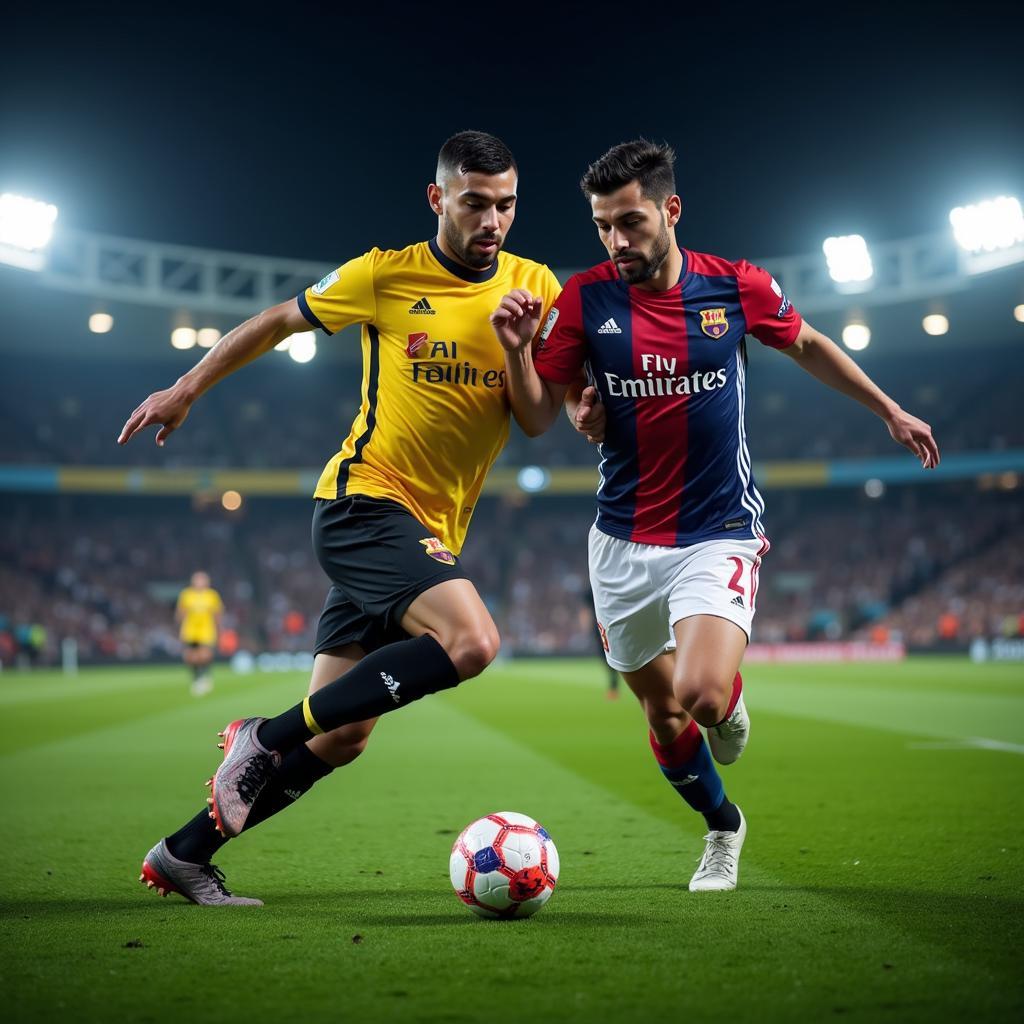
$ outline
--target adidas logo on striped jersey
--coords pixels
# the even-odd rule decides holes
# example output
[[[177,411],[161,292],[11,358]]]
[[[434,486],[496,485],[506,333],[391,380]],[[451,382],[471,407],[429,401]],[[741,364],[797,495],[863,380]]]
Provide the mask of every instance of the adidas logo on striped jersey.
[[[436,311],[431,306],[427,298],[425,297],[417,301],[409,308],[409,313],[413,314],[436,315]]]
[[[598,334],[622,334],[622,329],[617,324],[614,318],[609,318],[598,329]]]

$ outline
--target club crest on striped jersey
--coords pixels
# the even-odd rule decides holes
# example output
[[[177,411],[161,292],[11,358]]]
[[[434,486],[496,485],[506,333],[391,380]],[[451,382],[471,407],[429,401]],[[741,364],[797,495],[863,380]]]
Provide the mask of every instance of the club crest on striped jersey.
[[[451,551],[444,545],[442,541],[435,537],[428,537],[420,540],[420,542],[425,548],[427,555],[437,561],[450,565],[455,565],[455,557]]]
[[[725,315],[726,307],[718,307],[700,310],[701,324],[701,331],[713,339],[719,339],[727,332],[729,325]]]

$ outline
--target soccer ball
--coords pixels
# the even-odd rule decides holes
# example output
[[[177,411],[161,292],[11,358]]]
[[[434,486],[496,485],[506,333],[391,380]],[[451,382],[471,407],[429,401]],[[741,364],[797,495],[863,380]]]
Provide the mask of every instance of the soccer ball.
[[[531,817],[514,812],[498,812],[476,820],[466,827],[453,845],[450,861],[450,879],[457,895],[477,915],[492,918],[520,918],[532,915],[548,901],[556,884],[559,871],[558,853],[548,833]]]

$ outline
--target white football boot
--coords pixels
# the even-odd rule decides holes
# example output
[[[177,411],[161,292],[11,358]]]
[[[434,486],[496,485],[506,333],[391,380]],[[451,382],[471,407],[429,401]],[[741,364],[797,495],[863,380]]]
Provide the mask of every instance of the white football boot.
[[[707,739],[713,757],[720,764],[726,765],[734,763],[741,756],[749,738],[750,720],[741,694],[738,699],[733,711],[727,718],[717,725],[707,729]]]
[[[690,892],[709,891],[723,891],[734,890],[737,884],[739,856],[745,839],[747,828],[745,818],[740,811],[740,825],[737,831],[710,831],[705,837],[705,849],[698,867],[689,883]]]

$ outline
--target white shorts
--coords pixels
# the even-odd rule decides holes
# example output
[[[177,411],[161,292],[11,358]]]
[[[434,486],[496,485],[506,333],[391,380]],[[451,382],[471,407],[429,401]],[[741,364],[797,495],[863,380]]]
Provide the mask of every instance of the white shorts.
[[[675,649],[674,623],[697,614],[715,615],[735,623],[750,637],[761,560],[769,547],[767,539],[732,538],[702,542],[686,547],[668,547],[635,543],[612,537],[592,526],[589,536],[589,568],[597,621],[609,665],[623,673],[637,670],[665,651]]]

